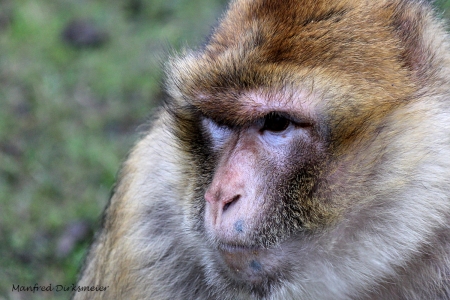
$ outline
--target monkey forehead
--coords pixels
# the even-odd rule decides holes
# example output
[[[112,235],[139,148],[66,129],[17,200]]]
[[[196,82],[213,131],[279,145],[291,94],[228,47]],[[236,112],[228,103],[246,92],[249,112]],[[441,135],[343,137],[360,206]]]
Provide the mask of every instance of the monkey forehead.
[[[374,1],[266,0],[239,0],[233,2],[206,45],[198,51],[192,51],[171,59],[166,66],[166,83],[169,94],[178,101],[197,99],[243,99],[241,93],[264,88],[278,90],[288,86],[294,89],[305,85],[304,80],[315,80],[314,88],[320,87],[331,90],[349,91],[353,96],[339,97],[343,99],[365,97],[364,104],[373,101],[373,106],[377,106],[379,101],[407,99],[415,89],[412,72],[419,72],[418,67],[427,66],[420,59],[431,56],[419,52],[428,47],[407,48],[416,45],[420,46],[424,25],[414,13],[400,14],[406,9],[400,9],[401,1]],[[244,104],[249,106],[246,110],[256,110],[250,100]],[[231,108],[226,105],[222,107],[225,113]],[[409,29],[408,34],[402,35],[405,28]]]
[[[239,100],[239,102],[250,109],[249,113],[266,115],[266,114],[274,111],[283,112],[283,111],[290,112],[297,112],[304,115],[305,117],[312,116],[319,101],[317,101],[318,96],[310,90],[304,89],[290,90],[284,89],[280,91],[267,91],[255,90],[243,93]]]

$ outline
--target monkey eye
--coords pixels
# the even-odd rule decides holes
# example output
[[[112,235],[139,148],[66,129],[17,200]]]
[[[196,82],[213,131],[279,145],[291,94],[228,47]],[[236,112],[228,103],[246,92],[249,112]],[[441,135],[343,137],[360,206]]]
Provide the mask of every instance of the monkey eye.
[[[287,129],[291,123],[291,121],[285,117],[282,116],[276,113],[269,113],[264,119],[264,123],[262,129],[261,127],[261,131],[281,132]]]
[[[208,135],[211,140],[213,148],[217,150],[218,149],[219,149],[225,144],[232,132],[232,130],[228,127],[224,125],[219,124],[215,122],[211,119],[205,117],[205,118],[202,119],[202,124],[205,131]]]

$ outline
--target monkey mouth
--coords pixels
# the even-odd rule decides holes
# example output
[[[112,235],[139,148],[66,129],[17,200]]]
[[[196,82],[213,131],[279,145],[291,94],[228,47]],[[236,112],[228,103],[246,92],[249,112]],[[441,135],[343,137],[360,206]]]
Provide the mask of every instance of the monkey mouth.
[[[244,283],[253,289],[265,288],[264,284],[277,272],[279,271],[279,265],[277,259],[270,250],[261,247],[245,245],[222,243],[218,245],[218,258],[227,274],[232,278],[241,284]]]
[[[238,253],[251,253],[255,255],[257,255],[259,251],[263,250],[260,247],[254,246],[243,245],[235,244],[220,243],[219,245],[218,243],[218,250],[221,252],[233,254],[232,253],[240,254]]]
[[[245,266],[250,264],[252,262],[253,266],[261,257],[263,257],[267,254],[267,250],[256,246],[252,246],[231,244],[221,243],[218,247],[219,253],[223,260],[231,269],[236,270],[241,270],[246,268]]]

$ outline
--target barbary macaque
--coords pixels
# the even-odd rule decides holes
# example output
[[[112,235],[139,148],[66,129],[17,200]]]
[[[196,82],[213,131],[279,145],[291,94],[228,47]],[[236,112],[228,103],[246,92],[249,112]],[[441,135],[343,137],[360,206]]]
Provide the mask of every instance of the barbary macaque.
[[[450,48],[444,26],[428,2],[417,0],[234,0],[204,46],[170,59],[166,66],[167,101],[159,110],[148,133],[134,148],[124,164],[113,196],[105,212],[103,226],[89,252],[78,285],[109,287],[103,292],[76,292],[75,299],[298,299],[450,299]]]

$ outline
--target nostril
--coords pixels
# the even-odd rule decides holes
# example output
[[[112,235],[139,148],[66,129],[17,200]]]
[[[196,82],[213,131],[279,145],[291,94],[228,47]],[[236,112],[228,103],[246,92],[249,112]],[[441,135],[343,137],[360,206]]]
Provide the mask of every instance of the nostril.
[[[237,201],[240,197],[240,195],[237,195],[235,196],[228,201],[226,201],[223,207],[223,211],[225,212],[231,205],[237,202]]]
[[[231,202],[227,203],[226,203],[223,208],[223,211],[226,211],[229,207],[231,204]]]

